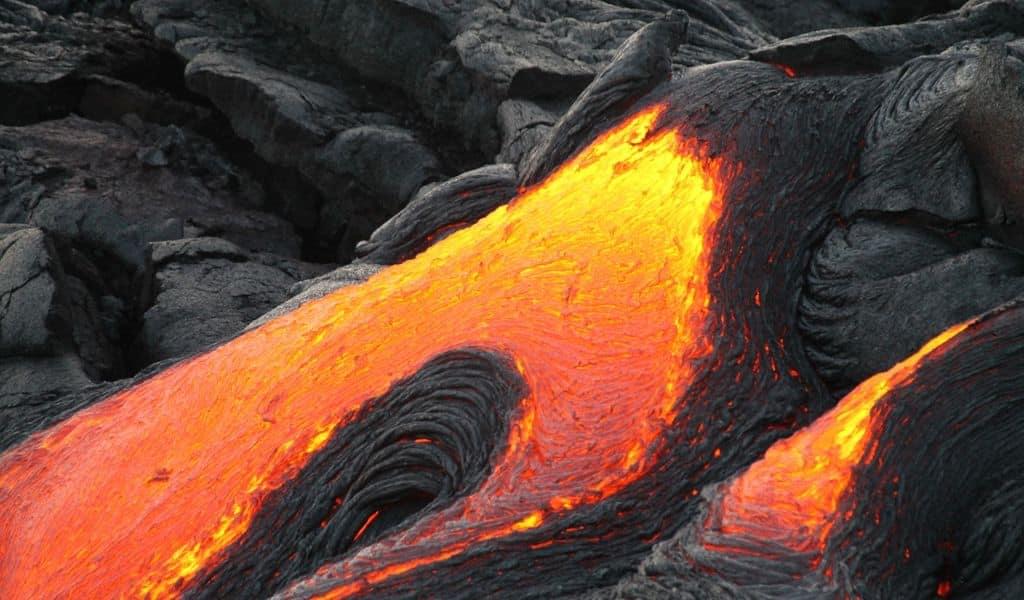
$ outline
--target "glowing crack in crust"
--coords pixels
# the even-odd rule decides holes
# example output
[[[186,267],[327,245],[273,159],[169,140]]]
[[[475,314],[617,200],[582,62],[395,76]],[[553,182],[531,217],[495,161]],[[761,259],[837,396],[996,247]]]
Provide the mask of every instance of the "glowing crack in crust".
[[[199,571],[214,566],[245,533],[268,494],[288,482],[363,405],[443,351],[473,345],[511,355],[530,391],[513,417],[509,438],[481,489],[401,533],[403,547],[430,541],[440,550],[413,560],[390,555],[386,537],[344,564],[349,583],[333,596],[457,554],[474,542],[534,529],[555,513],[608,497],[642,476],[655,463],[661,431],[671,423],[692,376],[692,362],[711,352],[704,334],[710,303],[707,262],[721,208],[724,169],[674,129],[655,129],[663,105],[641,111],[603,135],[548,178],[472,226],[454,233],[413,259],[383,271],[364,284],[335,292],[198,357],[192,358],[67,419],[0,458],[0,596],[9,600],[50,597],[162,597],[179,595]]]

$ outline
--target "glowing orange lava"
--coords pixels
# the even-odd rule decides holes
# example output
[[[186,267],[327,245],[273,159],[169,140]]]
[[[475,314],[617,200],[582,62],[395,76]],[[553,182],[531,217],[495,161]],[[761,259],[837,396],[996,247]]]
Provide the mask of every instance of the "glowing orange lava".
[[[851,481],[855,467],[871,460],[874,452],[872,444],[878,421],[875,407],[886,394],[911,382],[921,361],[966,329],[970,322],[951,327],[927,343],[917,352],[888,370],[866,380],[844,397],[836,407],[799,432],[774,444],[761,459],[726,487],[724,494],[710,512],[710,522],[705,525],[726,535],[772,541],[798,552],[822,550],[831,528],[839,520],[836,514],[839,504]]]
[[[404,560],[358,576],[366,584],[459,553],[471,543],[537,528],[553,513],[607,497],[642,476],[654,462],[660,432],[674,418],[677,400],[690,383],[692,361],[710,352],[704,333],[709,307],[707,255],[721,207],[720,164],[706,160],[674,130],[652,131],[663,106],[637,114],[603,136],[540,184],[468,228],[457,231],[413,259],[384,270],[363,285],[342,289],[80,412],[0,458],[0,597],[10,600],[59,597],[174,596],[244,534],[267,495],[293,477],[363,405],[443,351],[472,345],[512,355],[530,390],[511,427],[508,445],[484,486],[439,519],[423,521],[411,535],[417,539],[444,540],[443,549],[414,563]]]

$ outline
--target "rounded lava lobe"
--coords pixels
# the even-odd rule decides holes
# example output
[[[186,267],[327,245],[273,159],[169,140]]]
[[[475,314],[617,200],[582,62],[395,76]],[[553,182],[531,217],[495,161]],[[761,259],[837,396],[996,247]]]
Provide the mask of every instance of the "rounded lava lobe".
[[[417,513],[440,510],[457,498],[472,492],[489,476],[494,459],[506,443],[509,423],[528,389],[511,360],[480,349],[463,349],[438,355],[414,374],[394,384],[384,396],[368,402],[351,424],[337,430],[296,478],[267,498],[245,537],[230,548],[228,557],[189,586],[191,598],[261,597],[356,547],[367,546]]]
[[[1020,467],[1024,462],[1024,413],[1019,392],[1024,364],[1024,305],[1016,302],[1008,308],[996,310],[956,339],[939,357],[922,365],[908,386],[889,395],[872,460],[861,467],[847,502],[852,515],[830,540],[826,560],[836,565],[844,565],[850,576],[852,589],[866,598],[934,598],[938,588],[948,586],[952,598],[1010,598],[1024,595],[1022,526]]]
[[[918,223],[876,218],[860,219],[832,230],[817,251],[809,267],[800,305],[800,331],[805,337],[807,351],[815,367],[834,393],[840,395],[871,375],[886,370],[942,330],[1024,293],[1024,256],[1005,248],[979,247],[978,234],[947,227],[925,227]]]

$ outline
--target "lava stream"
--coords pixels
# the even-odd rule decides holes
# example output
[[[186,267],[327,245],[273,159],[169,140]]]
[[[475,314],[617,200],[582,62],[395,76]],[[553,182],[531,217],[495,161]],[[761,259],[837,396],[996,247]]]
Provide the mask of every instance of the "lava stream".
[[[412,562],[379,554],[383,546],[371,546],[351,566],[352,585],[360,587],[395,573],[454,555],[473,542],[536,528],[553,514],[605,498],[642,476],[656,460],[660,432],[672,422],[692,375],[692,362],[710,352],[704,334],[710,306],[707,263],[722,202],[723,164],[701,157],[699,147],[671,129],[655,129],[663,105],[642,111],[610,130],[544,181],[474,225],[448,236],[415,258],[385,270],[362,285],[343,289],[170,369],[78,413],[0,457],[0,598],[172,596],[182,593],[200,570],[215,566],[246,532],[267,495],[284,485],[329,441],[334,430],[352,422],[359,408],[441,352],[472,345],[512,356],[531,391],[513,415],[509,438],[484,485],[440,517],[427,518],[405,533],[406,541],[438,541],[443,550]]]

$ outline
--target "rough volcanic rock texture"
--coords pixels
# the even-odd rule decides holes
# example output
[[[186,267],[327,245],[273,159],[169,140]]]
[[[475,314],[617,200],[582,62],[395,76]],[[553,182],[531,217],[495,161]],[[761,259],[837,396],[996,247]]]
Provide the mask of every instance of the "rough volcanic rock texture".
[[[93,74],[151,81],[166,64],[165,55],[159,51],[157,42],[137,29],[117,20],[95,18],[82,14],[66,17],[50,14],[34,6],[14,0],[4,0],[0,5],[0,31],[4,37],[0,49],[0,92],[5,100],[0,106],[0,123],[30,123],[43,118],[58,116],[77,106],[86,79]]]
[[[54,332],[69,329],[69,315],[59,294],[57,280],[62,277],[56,257],[56,252],[39,229],[17,225],[4,225],[0,231],[3,235],[0,260],[5,275],[2,296],[3,314],[0,318],[3,328],[0,332],[0,352],[7,354],[19,351],[44,354],[54,349]]]
[[[143,366],[160,360],[188,355],[225,339],[240,331],[250,322],[285,300],[291,287],[298,281],[308,279],[322,271],[321,267],[267,254],[251,254],[226,240],[218,238],[194,238],[154,243],[151,247],[151,263],[155,273],[152,285],[153,303],[144,314],[134,357]]]
[[[928,340],[934,333],[1024,293],[1024,255],[1006,247],[982,247],[952,230],[934,230],[902,224],[865,221],[832,230],[809,268],[806,292],[801,307],[802,326],[809,338],[808,350],[822,376],[839,390],[848,389],[874,373],[885,370]],[[906,332],[901,336],[878,335],[886,330]]]
[[[4,187],[0,192],[0,217],[6,221],[31,223],[71,239],[104,250],[133,270],[144,267],[146,243],[183,237],[215,234],[253,250],[296,256],[301,244],[290,223],[258,210],[263,200],[261,188],[252,178],[229,163],[207,141],[177,127],[149,125],[137,118],[126,118],[124,123],[96,122],[73,116],[22,127],[0,127],[0,162]]]
[[[85,367],[75,351],[70,290],[54,246],[41,230],[25,225],[0,225],[0,317],[0,429],[16,429],[24,421],[31,421],[37,406],[47,399],[67,394],[90,383]]]
[[[216,3],[144,1],[134,3],[132,13],[152,28],[155,35],[173,44],[176,52],[188,62],[184,76],[188,88],[210,99],[226,115],[235,134],[253,145],[256,152],[281,176],[298,179],[305,187],[285,186],[275,196],[273,208],[296,224],[327,256],[350,259],[353,246],[404,205],[423,184],[439,179],[446,167],[436,151],[426,145],[427,138],[436,139],[432,127],[419,120],[394,93],[369,86],[320,57],[314,47],[295,34],[263,19],[240,0]]]
[[[442,2],[372,1],[337,3],[321,0],[293,1],[259,0],[253,3],[272,16],[295,27],[332,56],[369,79],[392,85],[407,92],[430,117],[454,125],[466,140],[492,155],[500,147],[494,117],[500,103],[508,97],[529,100],[572,98],[585,87],[629,35],[671,8],[670,2],[608,4],[599,2],[511,2],[507,7],[475,1],[451,5]],[[712,3],[700,0],[685,7],[694,19],[698,33],[691,44],[680,51],[680,64],[697,64],[742,56],[747,50],[775,39],[735,2]],[[374,49],[382,46],[389,50],[382,53]]]
[[[4,234],[4,272],[6,276],[0,334],[0,355],[29,357],[54,356],[77,352],[85,372],[93,379],[106,379],[124,375],[124,367],[117,343],[120,339],[124,308],[120,300],[103,284],[95,267],[85,256],[65,243],[57,244],[39,229],[24,225],[0,225]]]

